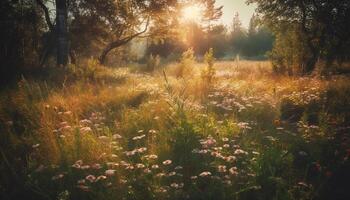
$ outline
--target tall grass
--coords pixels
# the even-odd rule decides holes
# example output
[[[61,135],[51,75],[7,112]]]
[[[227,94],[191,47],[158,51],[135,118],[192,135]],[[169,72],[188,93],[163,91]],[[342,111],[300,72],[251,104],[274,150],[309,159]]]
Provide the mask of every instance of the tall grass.
[[[333,182],[344,181],[339,174],[345,174],[349,156],[348,123],[349,113],[348,77],[335,77],[326,80],[315,77],[301,78],[274,75],[268,62],[237,61],[233,62],[215,62],[211,52],[207,52],[206,63],[195,63],[193,55],[188,51],[179,63],[173,63],[164,67],[149,68],[153,73],[132,72],[128,69],[110,69],[99,65],[93,60],[89,60],[82,66],[72,66],[53,82],[45,82],[23,78],[16,88],[3,93],[0,105],[0,129],[3,134],[1,143],[0,181],[1,197],[5,199],[24,198],[13,189],[16,185],[27,198],[43,199],[258,199],[325,199],[339,193],[341,199],[346,199],[346,184],[338,186]]]

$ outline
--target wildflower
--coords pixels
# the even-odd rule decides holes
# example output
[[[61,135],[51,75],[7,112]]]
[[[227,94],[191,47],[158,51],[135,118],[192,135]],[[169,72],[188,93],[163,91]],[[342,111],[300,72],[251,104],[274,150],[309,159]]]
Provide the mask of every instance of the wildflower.
[[[194,180],[198,178],[197,176],[191,176],[190,179]]]
[[[85,170],[90,168],[90,166],[88,165],[84,165],[80,167],[80,169]]]
[[[159,119],[159,116],[156,116],[152,119],[157,120]]]
[[[69,123],[65,121],[63,122],[62,122],[58,125],[61,127],[67,126],[68,124]]]
[[[85,179],[92,183],[93,182],[97,179],[96,178],[94,175],[89,175],[85,177]]]
[[[155,177],[163,177],[167,175],[164,173],[159,173],[155,175],[157,176]]]
[[[82,165],[83,164],[83,160],[77,160],[75,163],[75,164]]]
[[[177,166],[176,165],[175,170],[180,170],[184,168],[181,166]]]
[[[230,174],[233,175],[238,175],[237,168],[235,167],[231,167],[229,170]]]
[[[242,155],[243,154],[245,155],[249,154],[245,151],[241,149],[236,149],[234,152],[235,155]]]
[[[227,162],[232,162],[236,160],[236,157],[234,156],[228,156],[223,159]]]
[[[89,186],[81,185],[76,186],[83,191],[87,192],[91,189],[90,188]]]
[[[81,179],[77,181],[77,184],[82,185],[80,184],[85,184],[86,180],[85,182],[85,179]]]
[[[133,137],[132,140],[137,141],[135,140],[139,140],[145,137],[147,135],[144,134],[142,135]]]
[[[225,137],[221,139],[223,140],[221,141],[226,142],[230,140],[226,137]]]
[[[277,139],[271,136],[266,136],[265,138],[273,142],[277,141]]]
[[[112,137],[114,138],[112,139],[121,139],[122,137],[122,136],[118,134],[114,134]]]
[[[219,165],[218,168],[218,172],[223,173],[227,171],[226,166],[224,165]]]
[[[59,174],[54,176],[53,175],[52,180],[56,180],[60,179],[64,177],[64,174]]]
[[[66,115],[71,115],[73,113],[71,111],[67,111],[63,113]]]
[[[222,154],[216,151],[212,152],[211,151],[211,156],[218,158],[224,159],[223,158],[225,157],[223,156],[222,155]]]
[[[152,172],[149,168],[145,168],[143,172],[147,174],[151,173]]]
[[[80,123],[83,125],[92,124],[91,120],[85,119],[81,120],[80,119]]]
[[[152,165],[151,168],[154,169],[158,169],[160,167],[157,165]]]
[[[138,130],[138,133],[143,133],[145,131],[143,130]]]
[[[130,165],[126,166],[125,170],[126,168],[126,170],[130,170],[130,171],[134,169],[134,166],[129,164]]]
[[[136,166],[136,168],[141,169],[145,167],[145,165],[141,163],[137,163]]]
[[[150,130],[149,131],[150,134],[155,134],[157,131],[153,129],[152,129]]]
[[[247,175],[251,177],[256,177],[256,174],[252,173],[248,173]]]
[[[180,184],[176,183],[172,183],[170,186],[176,189],[179,189],[183,187],[185,185],[182,183],[178,183]]]
[[[120,179],[119,183],[120,182],[122,184],[126,184],[128,181],[125,179]]]
[[[115,154],[111,154],[111,157],[113,158],[117,158],[119,157]]]
[[[120,161],[120,165],[124,166],[128,166],[130,164],[124,161]]]
[[[216,151],[221,151],[222,149],[222,147],[214,147],[212,148]]]
[[[211,172],[207,171],[205,171],[200,174],[199,175],[200,177],[204,177],[212,175],[211,174]]]
[[[98,138],[101,140],[106,140],[104,141],[108,140],[108,137],[106,136],[99,136]]]
[[[203,148],[207,148],[216,144],[216,140],[210,136],[206,139],[208,140],[204,140],[200,142]]]
[[[105,175],[108,176],[113,176],[115,174],[115,170],[109,169],[105,171]]]
[[[41,145],[39,144],[36,144],[32,145],[32,149],[33,147],[34,149],[39,147]]]
[[[298,182],[298,185],[305,187],[309,187],[309,185],[307,183],[303,182]]]
[[[172,173],[171,171],[168,175],[168,176],[172,176],[176,175],[176,172],[174,170]]]
[[[63,127],[62,127],[58,130],[62,131],[66,131],[71,130],[72,127],[68,125]]]
[[[193,148],[192,153],[199,153],[200,150],[198,149],[194,149]]]
[[[127,151],[123,153],[127,154],[125,155],[127,156],[131,156],[135,155],[135,151]]]
[[[308,154],[304,151],[299,151],[299,155],[302,156],[307,156]]]
[[[164,166],[165,165],[169,165],[173,162],[170,160],[166,160],[162,162]]]
[[[163,187],[161,187],[156,190],[155,191],[155,192],[160,193],[165,193],[168,191]]]
[[[102,168],[100,164],[96,163],[92,165],[91,168],[94,169],[101,169]]]
[[[225,148],[229,148],[231,146],[228,144],[224,144],[223,147]]]
[[[252,129],[249,125],[249,123],[245,122],[241,122],[237,123],[237,126],[242,129]]]
[[[83,133],[93,132],[91,131],[93,130],[89,127],[82,127],[81,129],[80,127],[80,132]]]
[[[97,177],[95,181],[95,182],[99,182],[98,181],[107,179],[107,177],[103,175],[101,175]]]
[[[211,151],[204,149],[202,150],[201,150],[197,153],[202,154],[206,154]]]
[[[232,185],[232,184],[231,180],[224,180],[223,183],[227,185]]]
[[[147,149],[146,147],[142,147],[138,149],[135,150],[139,153],[142,153],[148,150]]]
[[[149,159],[157,159],[159,157],[157,155],[153,154],[149,155],[146,157]]]

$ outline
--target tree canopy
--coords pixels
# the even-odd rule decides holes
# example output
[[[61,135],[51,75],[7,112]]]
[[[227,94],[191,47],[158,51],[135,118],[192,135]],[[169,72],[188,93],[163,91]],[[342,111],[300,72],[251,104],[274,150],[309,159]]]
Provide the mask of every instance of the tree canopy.
[[[347,0],[287,0],[249,0],[248,3],[257,3],[257,12],[262,15],[263,19],[274,32],[277,37],[277,41],[275,45],[275,49],[272,53],[276,68],[290,68],[296,65],[300,68],[301,73],[308,74],[312,72],[320,59],[324,60],[326,64],[324,67],[329,69],[335,61],[342,62],[345,58],[349,56],[350,14],[350,2]],[[294,52],[284,53],[279,53],[283,45],[292,46],[295,48]]]

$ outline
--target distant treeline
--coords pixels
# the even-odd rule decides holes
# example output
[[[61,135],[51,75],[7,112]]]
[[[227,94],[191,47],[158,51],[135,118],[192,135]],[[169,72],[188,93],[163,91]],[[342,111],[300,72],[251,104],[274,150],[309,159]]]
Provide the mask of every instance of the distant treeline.
[[[274,39],[272,32],[267,27],[262,24],[257,15],[253,15],[250,21],[249,27],[248,29],[243,27],[240,19],[238,13],[236,13],[233,18],[231,26],[226,26],[222,24],[209,25],[190,22],[184,27],[183,39],[179,33],[176,37],[168,37],[165,39],[148,44],[146,55],[159,55],[162,57],[170,57],[170,59],[179,55],[188,48],[192,48],[197,56],[201,57],[211,48],[213,48],[215,57],[219,59],[234,59],[238,57],[246,59],[267,59],[267,53],[272,50]]]
[[[120,62],[141,61],[146,59],[151,55],[158,55],[171,61],[176,59],[187,49],[192,48],[197,57],[201,58],[209,49],[213,48],[215,56],[219,59],[230,59],[238,57],[249,59],[272,59],[274,70],[278,73],[307,75],[315,71],[318,66],[322,66],[322,71],[327,72],[338,69],[348,62],[350,57],[350,5],[349,0],[302,0],[298,1],[286,0],[273,1],[263,0],[247,0],[247,3],[256,3],[258,12],[253,16],[247,29],[242,27],[238,14],[234,14],[231,26],[226,26],[216,23],[222,15],[222,6],[217,6],[216,0],[171,0],[167,1],[151,0],[144,1],[136,0],[125,1],[105,0],[81,0],[77,1],[59,0],[23,0],[19,1],[11,0],[1,0],[0,5],[0,80],[5,81],[11,78],[11,74],[18,74],[24,70],[41,69],[46,66],[67,66],[67,64],[78,64],[80,59],[95,57],[101,64],[118,66]],[[181,22],[179,14],[183,8],[194,3],[200,4],[204,8],[201,23],[189,22]],[[138,52],[135,53],[135,43],[137,47]]]

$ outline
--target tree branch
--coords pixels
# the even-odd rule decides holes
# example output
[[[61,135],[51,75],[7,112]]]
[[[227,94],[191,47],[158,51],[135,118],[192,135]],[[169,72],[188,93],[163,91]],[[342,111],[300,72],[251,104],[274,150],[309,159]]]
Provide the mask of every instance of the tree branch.
[[[50,18],[49,11],[45,4],[41,1],[43,0],[36,0],[37,4],[41,7],[44,12],[46,22],[48,26],[50,31],[53,32],[54,32],[54,26],[51,21]]]
[[[121,39],[116,39],[118,40],[113,41],[106,46],[102,52],[99,58],[99,62],[102,64],[104,64],[107,54],[112,50],[116,48],[126,44],[132,40],[133,39],[139,36],[144,33],[148,30],[148,26],[149,26],[150,19],[148,17],[144,30],[141,31],[129,36],[125,37]]]

